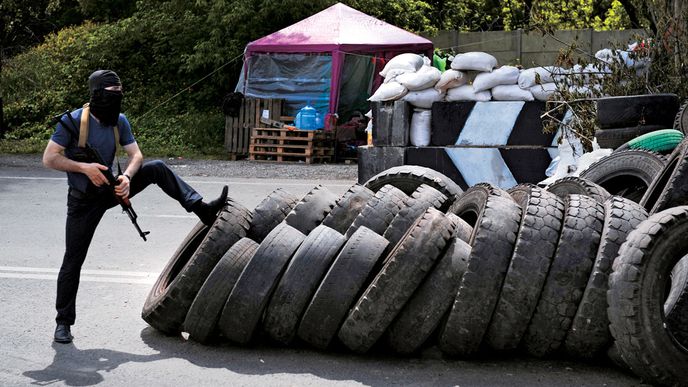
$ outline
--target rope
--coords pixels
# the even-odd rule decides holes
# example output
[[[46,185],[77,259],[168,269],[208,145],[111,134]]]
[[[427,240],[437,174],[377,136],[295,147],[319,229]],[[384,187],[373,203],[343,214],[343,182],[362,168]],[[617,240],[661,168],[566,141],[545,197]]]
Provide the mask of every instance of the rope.
[[[138,118],[140,119],[146,116],[153,111],[166,104],[183,93],[189,90],[193,87],[219,71],[223,68],[234,62],[245,55],[242,53],[215,69],[211,72],[203,77],[192,84],[184,88],[177,93],[152,108],[139,117]]]

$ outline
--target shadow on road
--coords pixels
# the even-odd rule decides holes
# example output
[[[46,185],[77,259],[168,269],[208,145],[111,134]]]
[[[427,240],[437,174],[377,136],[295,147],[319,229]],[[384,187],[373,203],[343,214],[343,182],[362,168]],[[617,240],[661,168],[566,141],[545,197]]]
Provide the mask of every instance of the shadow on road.
[[[301,347],[281,347],[266,343],[256,343],[252,346],[238,347],[225,342],[218,345],[202,345],[179,336],[165,336],[149,326],[141,330],[141,339],[149,347],[159,352],[160,358],[182,358],[199,367],[214,369],[225,369],[242,375],[309,374],[329,381],[353,381],[372,386],[407,385],[453,386],[460,385],[483,386],[509,386],[520,385],[537,386],[568,385],[591,385],[624,386],[637,385],[638,380],[605,364],[589,364],[559,360],[551,361],[527,358],[488,359],[465,361],[444,358],[437,349],[428,350],[420,357],[398,357],[375,348],[371,354],[358,356],[341,349],[324,352]]]
[[[61,382],[69,386],[88,386],[97,384],[105,380],[101,372],[108,372],[127,362],[149,362],[165,358],[161,354],[145,355],[140,355],[106,349],[96,349],[80,350],[73,343],[65,344],[53,343],[52,347],[55,351],[53,362],[44,369],[23,372],[24,376],[33,379],[32,385],[47,385]]]

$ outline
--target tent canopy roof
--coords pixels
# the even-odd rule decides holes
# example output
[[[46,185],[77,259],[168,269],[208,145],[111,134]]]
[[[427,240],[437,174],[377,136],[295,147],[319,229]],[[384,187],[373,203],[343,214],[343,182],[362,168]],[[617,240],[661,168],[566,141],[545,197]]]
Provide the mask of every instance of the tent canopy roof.
[[[373,52],[394,50],[402,46],[404,51],[427,51],[432,50],[432,42],[424,38],[387,23],[340,3],[338,3],[299,22],[250,43],[247,47],[247,55],[256,52],[329,52],[333,51],[356,52]]]

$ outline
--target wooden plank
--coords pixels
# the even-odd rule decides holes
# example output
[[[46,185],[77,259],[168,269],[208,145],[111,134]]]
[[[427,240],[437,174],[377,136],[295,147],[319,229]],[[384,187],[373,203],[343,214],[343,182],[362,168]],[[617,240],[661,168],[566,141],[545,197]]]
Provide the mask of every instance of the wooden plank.
[[[224,141],[224,146],[225,150],[229,151],[229,147],[230,143],[228,134],[229,135],[231,128],[231,117],[225,115]]]
[[[247,101],[245,98],[242,102],[242,107],[241,105],[240,113],[237,125],[237,130],[234,137],[234,143],[235,153],[239,153],[239,154],[243,153],[240,149],[239,142],[238,144],[239,138],[239,133],[244,130],[245,111],[246,109]]]
[[[255,107],[254,114],[254,120],[255,126],[261,126],[262,124],[260,121],[261,113],[262,115],[261,106],[261,101],[262,100],[258,99],[255,101],[257,102]]]

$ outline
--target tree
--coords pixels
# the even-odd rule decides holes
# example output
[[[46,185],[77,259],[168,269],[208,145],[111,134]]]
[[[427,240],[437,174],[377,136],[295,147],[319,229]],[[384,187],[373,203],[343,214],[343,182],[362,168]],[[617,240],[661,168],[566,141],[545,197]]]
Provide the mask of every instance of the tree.
[[[2,73],[3,65],[7,59],[25,50],[42,42],[48,33],[56,31],[65,26],[73,24],[80,23],[83,19],[76,6],[76,0],[35,0],[31,1],[15,0],[0,0],[0,74]],[[4,117],[4,90],[0,90],[0,138],[4,138],[7,128]]]

